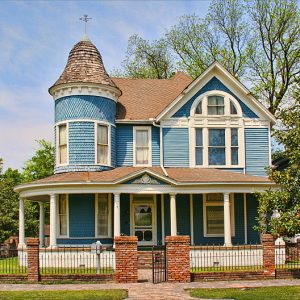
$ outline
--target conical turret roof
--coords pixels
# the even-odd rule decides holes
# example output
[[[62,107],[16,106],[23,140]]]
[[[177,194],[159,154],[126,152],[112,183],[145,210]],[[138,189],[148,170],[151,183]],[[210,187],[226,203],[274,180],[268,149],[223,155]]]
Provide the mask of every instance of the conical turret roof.
[[[70,52],[66,66],[63,72],[59,78],[50,89],[62,84],[75,83],[89,83],[106,85],[117,88],[116,84],[112,80],[107,73],[104,66],[101,55],[98,50],[92,42],[85,36],[81,41],[76,44]]]

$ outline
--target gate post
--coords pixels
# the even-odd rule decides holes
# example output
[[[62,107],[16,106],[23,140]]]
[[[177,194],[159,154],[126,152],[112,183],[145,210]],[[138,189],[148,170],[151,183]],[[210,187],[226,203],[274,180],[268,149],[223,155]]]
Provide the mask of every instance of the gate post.
[[[262,246],[263,250],[263,263],[264,271],[267,273],[275,276],[275,239],[273,235],[271,234],[262,234],[261,237]]]
[[[167,280],[170,282],[179,282],[183,283],[190,282],[190,236],[166,236],[166,245],[167,267]]]
[[[39,239],[37,238],[28,238],[27,241],[27,245],[28,273],[28,281],[35,282],[39,281],[40,277],[39,263]]]
[[[138,240],[136,236],[118,236],[114,238],[115,246],[116,271],[115,279],[116,277],[116,282],[121,283],[136,283],[138,280],[138,259],[137,246]]]

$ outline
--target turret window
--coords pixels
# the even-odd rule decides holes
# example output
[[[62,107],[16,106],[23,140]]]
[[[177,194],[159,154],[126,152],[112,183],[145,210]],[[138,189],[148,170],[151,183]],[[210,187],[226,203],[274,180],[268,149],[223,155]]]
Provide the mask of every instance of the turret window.
[[[59,164],[66,164],[67,162],[67,125],[65,124],[63,124],[58,126],[58,156]]]
[[[98,125],[97,128],[97,163],[99,164],[108,165],[109,146],[108,139],[108,127],[104,125]]]

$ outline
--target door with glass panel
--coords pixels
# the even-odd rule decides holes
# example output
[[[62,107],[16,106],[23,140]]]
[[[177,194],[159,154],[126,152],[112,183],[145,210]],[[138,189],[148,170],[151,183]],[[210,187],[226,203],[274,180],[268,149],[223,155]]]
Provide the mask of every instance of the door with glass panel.
[[[152,195],[133,195],[133,198],[131,208],[131,234],[137,236],[139,245],[152,245],[156,243],[155,218],[155,203]]]

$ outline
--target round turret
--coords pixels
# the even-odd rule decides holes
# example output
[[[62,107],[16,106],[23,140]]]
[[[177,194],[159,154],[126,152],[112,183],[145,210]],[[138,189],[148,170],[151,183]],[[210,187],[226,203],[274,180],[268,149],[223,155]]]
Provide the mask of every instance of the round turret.
[[[115,144],[115,126],[116,104],[118,98],[122,93],[106,72],[100,53],[86,35],[82,40],[74,46],[69,55],[65,69],[59,78],[49,90],[55,101],[55,138],[56,156],[55,173],[78,171],[97,171],[106,170],[115,167],[115,152],[113,148]]]

